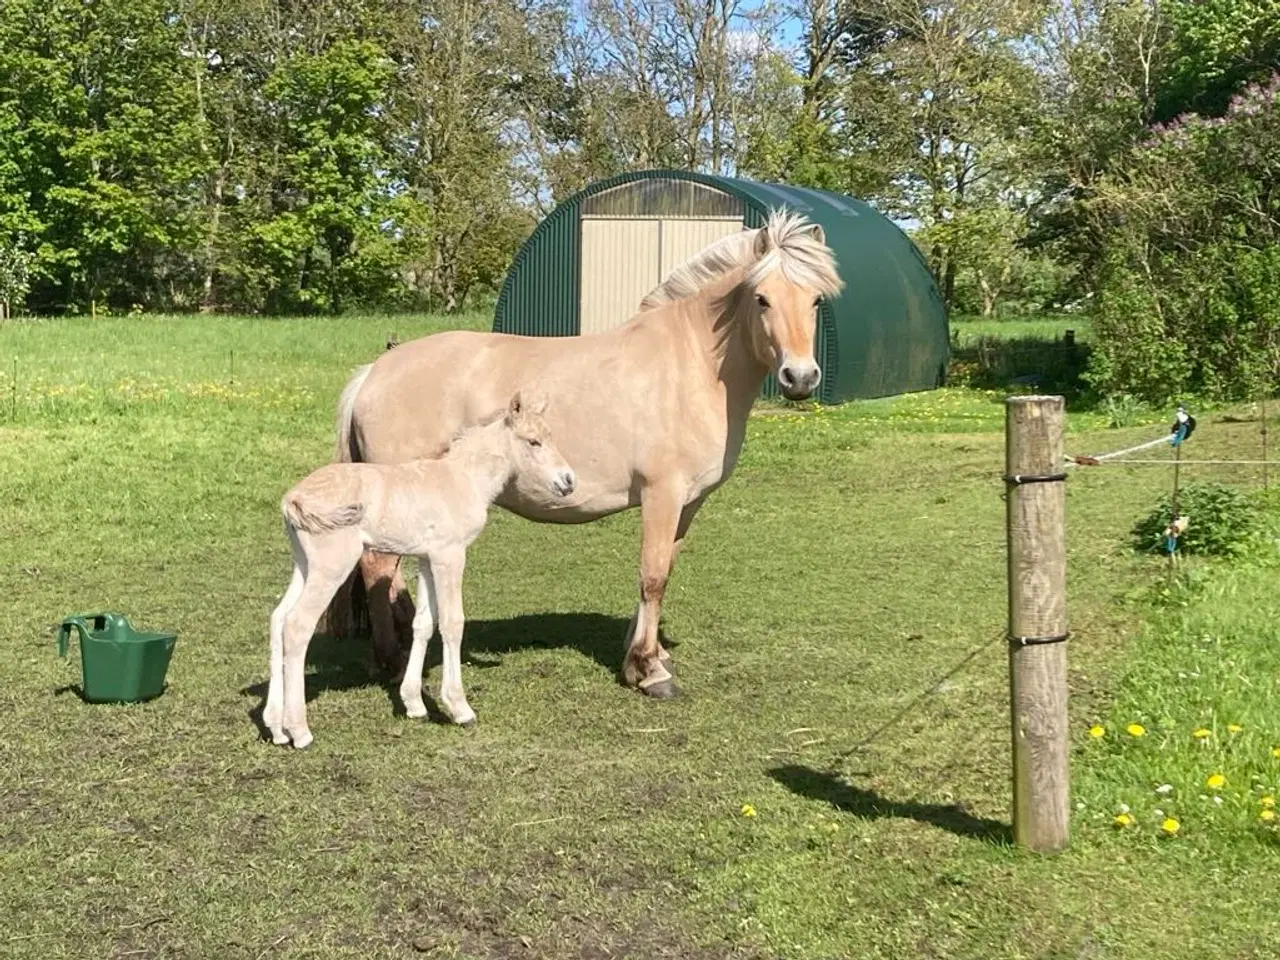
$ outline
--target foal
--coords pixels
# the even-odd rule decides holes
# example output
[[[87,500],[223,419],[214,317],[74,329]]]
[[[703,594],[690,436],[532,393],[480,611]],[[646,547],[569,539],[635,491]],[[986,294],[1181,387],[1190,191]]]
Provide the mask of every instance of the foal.
[[[270,620],[271,657],[269,689],[263,717],[275,743],[304,748],[314,739],[307,725],[304,680],[306,651],[318,620],[339,587],[346,581],[365,550],[419,557],[418,608],[413,623],[413,645],[399,691],[409,717],[426,715],[421,689],[426,650],[438,619],[444,647],[440,701],[454,723],[469,726],[476,718],[465,697],[460,677],[460,647],[464,619],[461,590],[466,551],[486,525],[488,508],[512,480],[548,488],[561,498],[573,491],[576,477],[552,443],[542,414],[546,402],[530,410],[516,393],[504,413],[460,434],[442,455],[395,464],[333,463],[316,470],[284,495],[282,509],[295,563],[291,584]]]

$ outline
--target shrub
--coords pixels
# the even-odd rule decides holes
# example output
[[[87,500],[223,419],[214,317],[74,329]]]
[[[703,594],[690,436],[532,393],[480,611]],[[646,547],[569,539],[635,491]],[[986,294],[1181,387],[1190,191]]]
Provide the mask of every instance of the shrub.
[[[1227,556],[1240,556],[1257,544],[1266,526],[1267,511],[1260,498],[1250,496],[1235,489],[1211,482],[1196,482],[1184,485],[1178,495],[1177,512],[1189,518],[1189,526],[1178,539],[1178,552],[1188,554]],[[1165,553],[1165,529],[1174,516],[1171,491],[1133,528],[1134,549],[1145,552]]]

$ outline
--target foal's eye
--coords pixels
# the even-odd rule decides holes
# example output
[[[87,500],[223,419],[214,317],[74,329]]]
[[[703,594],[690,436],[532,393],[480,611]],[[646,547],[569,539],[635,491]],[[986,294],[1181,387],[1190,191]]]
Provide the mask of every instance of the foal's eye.
[[[765,296],[761,294],[756,294],[755,299],[759,306],[764,309],[768,309],[770,305],[769,302]]]

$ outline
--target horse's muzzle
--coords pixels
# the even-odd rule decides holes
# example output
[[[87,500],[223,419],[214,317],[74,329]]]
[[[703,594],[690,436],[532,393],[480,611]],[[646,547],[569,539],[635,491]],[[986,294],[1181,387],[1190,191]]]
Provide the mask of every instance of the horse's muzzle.
[[[821,370],[815,362],[811,361],[807,363],[799,363],[789,362],[782,365],[778,372],[777,377],[782,393],[787,399],[795,401],[806,399],[811,396],[821,379]]]

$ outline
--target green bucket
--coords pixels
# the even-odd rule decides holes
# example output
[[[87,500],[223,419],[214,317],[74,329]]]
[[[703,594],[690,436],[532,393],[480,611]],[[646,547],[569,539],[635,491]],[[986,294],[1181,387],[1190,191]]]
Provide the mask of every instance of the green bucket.
[[[163,692],[167,670],[176,640],[176,634],[136,631],[124,615],[110,613],[69,616],[61,624],[58,636],[58,649],[61,656],[66,657],[72,628],[79,633],[82,666],[84,699],[91,702],[136,702],[152,699]]]

